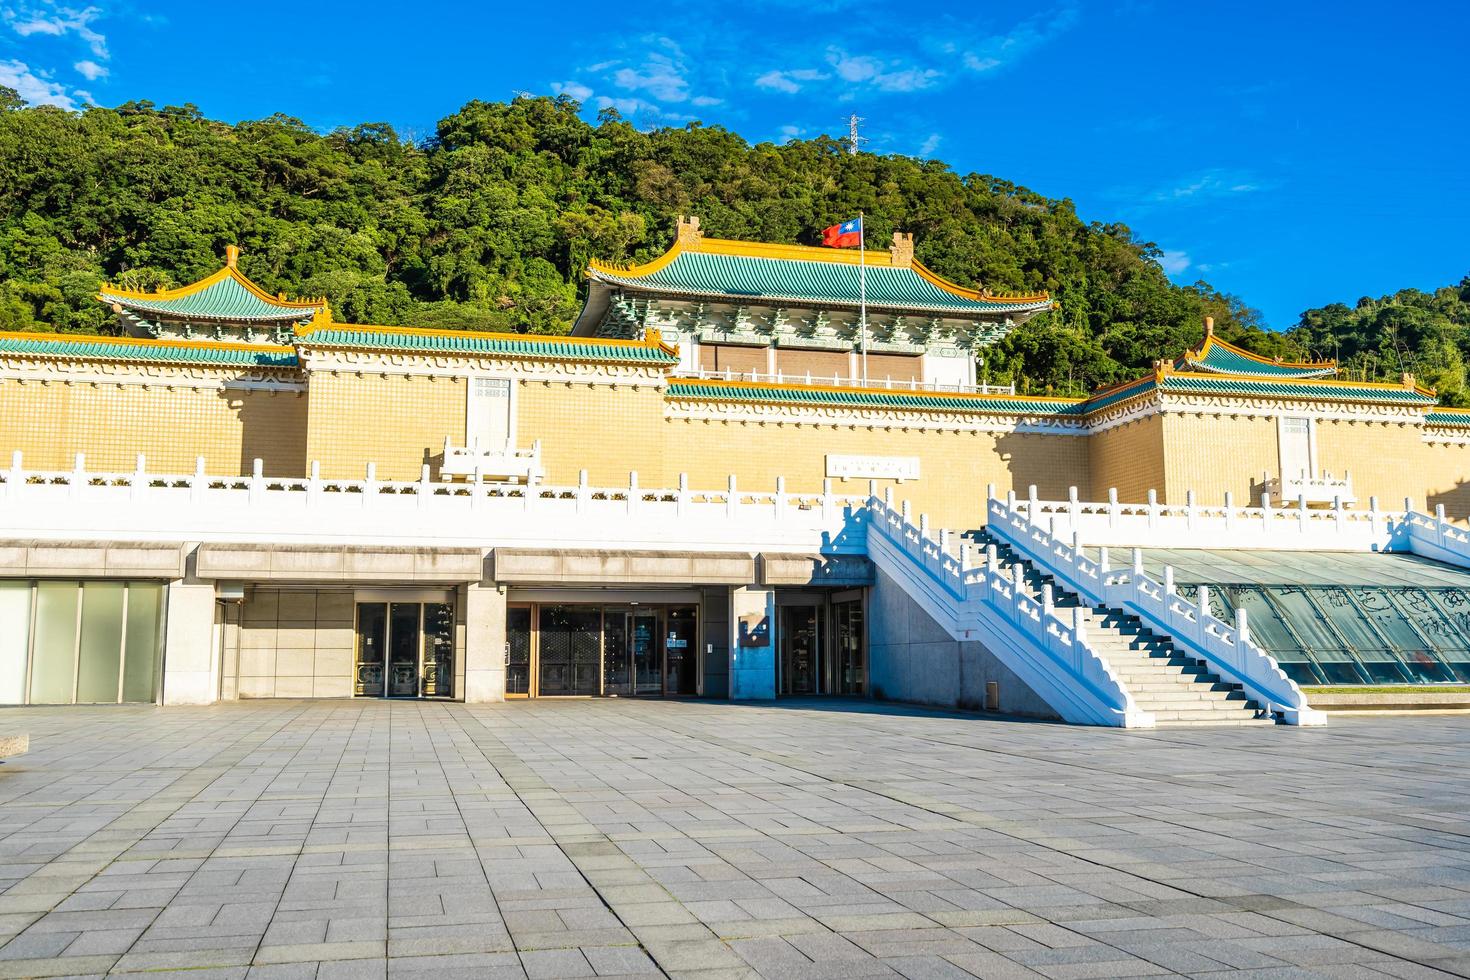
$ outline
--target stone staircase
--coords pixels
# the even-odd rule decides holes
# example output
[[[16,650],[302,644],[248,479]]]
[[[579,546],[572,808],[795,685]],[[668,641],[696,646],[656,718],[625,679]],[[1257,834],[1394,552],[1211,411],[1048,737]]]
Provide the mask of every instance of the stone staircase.
[[[1235,685],[1224,682],[1205,663],[1177,650],[1170,639],[1153,634],[1136,616],[1114,609],[1084,605],[1075,593],[1068,592],[1005,544],[982,530],[966,536],[967,562],[985,562],[985,548],[994,545],[1000,565],[1011,575],[1016,564],[1021,566],[1026,590],[1039,602],[1044,585],[1052,585],[1054,605],[1062,619],[1080,617],[1089,644],[1113,669],[1140,709],[1153,715],[1157,727],[1220,726],[1261,726],[1275,723]]]

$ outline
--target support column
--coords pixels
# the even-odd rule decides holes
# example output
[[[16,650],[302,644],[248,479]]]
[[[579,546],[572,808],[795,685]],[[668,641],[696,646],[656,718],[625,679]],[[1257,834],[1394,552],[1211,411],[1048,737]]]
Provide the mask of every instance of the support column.
[[[506,640],[506,596],[494,583],[487,581],[468,585],[465,591],[464,695],[465,703],[483,703],[504,701],[506,684],[505,662]]]
[[[775,595],[772,589],[755,586],[731,588],[730,698],[736,700],[772,699],[776,696]]]
[[[186,578],[173,581],[168,585],[164,646],[163,705],[191,705],[212,704],[217,700],[219,685],[219,655],[215,617],[215,583]],[[191,555],[188,562],[191,568],[195,559]]]

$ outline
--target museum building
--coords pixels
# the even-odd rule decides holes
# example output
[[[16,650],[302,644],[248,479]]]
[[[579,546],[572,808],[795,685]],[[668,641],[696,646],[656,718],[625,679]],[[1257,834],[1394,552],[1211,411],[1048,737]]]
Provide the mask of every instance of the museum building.
[[[423,697],[479,701],[550,696],[765,697],[812,694],[893,697],[1072,717],[1033,636],[991,641],[982,619],[963,628],[935,603],[971,601],[975,583],[1024,559],[1025,542],[987,538],[1008,493],[1013,514],[1068,500],[1155,507],[1152,528],[1114,546],[1192,547],[1180,508],[1250,509],[1265,500],[1297,506],[1299,529],[1333,512],[1339,525],[1390,504],[1450,521],[1470,514],[1470,413],[1444,408],[1408,375],[1397,385],[1338,380],[1333,363],[1290,364],[1255,356],[1204,331],[1200,345],[1135,380],[1076,398],[1026,396],[987,382],[985,348],[1052,304],[1046,295],[1001,295],[944,281],[915,260],[912,237],[896,233],[888,250],[849,251],[706,238],[693,218],[680,218],[669,252],[645,265],[590,264],[586,305],[567,337],[340,324],[325,301],[268,294],[245,276],[233,246],[219,271],[184,288],[146,292],[104,286],[98,298],[118,315],[116,336],[0,333],[0,446],[11,451],[0,475],[0,704],[135,701],[185,704],[260,697]],[[905,578],[903,548],[874,547],[874,531],[938,543],[937,582],[955,566],[948,600]],[[1305,683],[1329,676],[1303,642],[1303,667],[1277,649],[1271,664]],[[1078,672],[1084,700],[1128,701],[1122,674],[1110,667],[1103,696]],[[1436,671],[1403,668],[1401,681],[1466,680],[1440,651]],[[1255,616],[1297,636],[1280,601],[1264,597]],[[946,677],[972,658],[970,677],[930,691],[917,677]],[[1421,656],[1375,629],[1398,663]],[[1223,589],[1222,623],[1248,600]],[[1040,604],[1041,592],[1019,585],[1007,602]],[[1356,683],[1387,676],[1355,667]]]

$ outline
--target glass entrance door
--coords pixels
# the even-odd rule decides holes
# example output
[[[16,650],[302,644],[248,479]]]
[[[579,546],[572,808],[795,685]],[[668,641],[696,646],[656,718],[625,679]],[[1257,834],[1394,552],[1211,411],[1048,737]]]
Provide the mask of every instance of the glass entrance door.
[[[640,695],[659,695],[663,693],[662,661],[660,645],[659,615],[652,611],[633,612],[631,620],[630,646],[635,688],[634,693]]]
[[[358,602],[357,607],[357,646],[353,692],[359,697],[454,697],[454,610],[452,604],[443,602]]]
[[[663,631],[665,652],[665,676],[664,693],[668,695],[694,695],[697,691],[697,669],[696,610],[691,607],[674,607],[667,610],[666,625]]]
[[[781,693],[789,695],[818,694],[820,689],[818,675],[821,648],[819,627],[821,607],[815,606],[780,606]]]

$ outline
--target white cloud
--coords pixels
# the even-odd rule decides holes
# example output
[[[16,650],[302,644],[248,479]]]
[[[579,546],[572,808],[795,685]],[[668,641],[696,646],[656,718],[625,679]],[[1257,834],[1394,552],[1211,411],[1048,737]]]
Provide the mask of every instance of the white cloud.
[[[689,85],[682,51],[676,43],[667,37],[653,38],[655,46],[663,50],[652,50],[646,53],[640,64],[620,67],[612,74],[612,82],[624,90],[646,92],[653,98],[665,102],[682,102],[689,98]]]
[[[807,130],[792,124],[780,126],[778,131],[780,142],[785,143],[797,139],[806,134]]]
[[[58,37],[74,34],[88,46],[95,58],[105,60],[109,58],[106,37],[90,25],[103,15],[99,8],[91,6],[80,9],[58,6],[53,3],[44,3],[38,7],[6,8],[3,12],[4,19],[16,33],[24,37],[39,35]]]
[[[552,88],[556,93],[565,95],[579,102],[586,102],[594,93],[593,89],[577,81],[552,82]]]
[[[936,132],[929,135],[921,146],[918,153],[919,157],[931,157],[936,151],[942,141],[942,135]]]
[[[945,50],[962,52],[960,61],[968,70],[979,73],[994,71],[1016,61],[1072,28],[1079,19],[1078,9],[1071,1],[1058,10],[1045,12],[1022,22],[1006,33],[964,43],[948,42],[940,46]]]
[[[1190,267],[1191,263],[1189,255],[1181,250],[1164,250],[1159,257],[1159,262],[1164,271],[1170,275],[1180,274]]]
[[[692,105],[699,107],[706,107],[724,104],[724,99],[708,96],[695,96],[690,100]]]
[[[107,77],[109,73],[108,69],[91,60],[82,60],[73,66],[76,71],[90,82],[98,79]]]
[[[1241,194],[1252,193],[1263,189],[1262,183],[1249,174],[1216,168],[1202,171],[1154,191],[1147,198],[1155,203],[1168,203],[1215,199]]]
[[[790,94],[801,91],[804,83],[827,80],[831,75],[818,69],[771,70],[756,78],[754,84],[758,87]]]
[[[73,93],[69,93],[66,87],[52,80],[47,73],[33,70],[24,63],[17,60],[0,60],[0,85],[13,89],[26,101],[32,104],[47,104],[70,110],[76,108],[76,99]]]
[[[903,93],[918,91],[931,87],[941,79],[942,73],[936,69],[926,68],[867,55],[853,55],[835,46],[828,49],[828,62],[841,80],[849,83],[870,86],[882,92]]]

